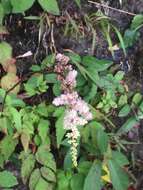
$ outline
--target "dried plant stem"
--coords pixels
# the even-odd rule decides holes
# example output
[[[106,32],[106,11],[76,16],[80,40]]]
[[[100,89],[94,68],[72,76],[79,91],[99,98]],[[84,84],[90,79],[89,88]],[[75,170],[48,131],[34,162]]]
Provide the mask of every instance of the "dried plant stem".
[[[107,8],[121,13],[127,14],[132,16],[136,16],[137,14],[130,12],[119,9],[115,8],[112,7],[101,3],[99,3],[92,1],[89,0],[88,2],[96,5],[97,6],[99,6]]]

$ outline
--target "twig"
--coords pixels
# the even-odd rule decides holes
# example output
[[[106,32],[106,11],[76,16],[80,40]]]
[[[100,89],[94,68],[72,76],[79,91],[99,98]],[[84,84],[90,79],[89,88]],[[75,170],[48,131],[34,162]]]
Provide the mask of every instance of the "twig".
[[[99,6],[107,8],[121,13],[127,14],[132,16],[136,16],[137,14],[126,11],[115,8],[112,7],[101,3],[99,3],[92,1],[89,0],[88,2],[96,5],[97,6]]]

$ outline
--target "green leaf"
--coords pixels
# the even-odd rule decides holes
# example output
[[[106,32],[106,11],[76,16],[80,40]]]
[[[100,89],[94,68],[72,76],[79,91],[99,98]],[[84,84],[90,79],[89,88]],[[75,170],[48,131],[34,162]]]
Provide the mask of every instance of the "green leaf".
[[[59,171],[57,175],[57,189],[60,190],[69,190],[70,188],[69,187],[69,183],[70,181],[65,174],[64,171]]]
[[[125,106],[123,105],[127,104],[127,95],[121,95],[119,99],[118,104],[120,106]]]
[[[58,82],[54,84],[52,89],[55,96],[59,96],[61,93],[61,85],[59,81]]]
[[[107,151],[108,145],[108,136],[107,135],[102,128],[98,128],[97,133],[97,137],[96,135],[97,140],[97,144],[101,153],[103,154]]]
[[[81,8],[81,1],[79,0],[74,0],[79,8]]]
[[[3,155],[5,161],[7,161],[11,155],[14,151],[17,144],[17,139],[15,139],[11,136],[7,136],[2,140],[0,142],[0,154]]]
[[[133,97],[132,99],[132,103],[136,105],[138,105],[142,99],[142,95],[140,93],[136,93]]]
[[[36,155],[36,160],[41,164],[47,167],[48,167],[54,171],[56,171],[56,164],[52,154],[49,152],[49,147],[47,145],[43,145],[39,147],[37,152]]]
[[[143,23],[143,15],[139,14],[135,16],[134,17],[132,21],[131,28],[133,30],[134,30],[138,27]]]
[[[4,9],[1,3],[0,4],[0,27],[3,23],[4,13]]]
[[[113,64],[113,62],[111,61],[101,59],[103,60],[100,60],[92,56],[84,56],[82,60],[82,64],[87,67],[89,67],[93,69],[94,67],[94,70],[99,71],[104,71],[105,70]]]
[[[22,163],[21,171],[21,175],[23,183],[26,184],[29,177],[32,172],[32,171],[34,168],[35,164],[35,160],[34,155],[30,154]]]
[[[12,7],[11,6],[11,2],[8,0],[1,0],[2,5],[4,9],[4,13],[7,14],[11,13]]]
[[[57,120],[55,125],[56,129],[56,133],[57,147],[59,148],[63,138],[66,132],[66,131],[63,127],[64,115],[65,117],[65,111]]]
[[[35,190],[53,190],[53,185],[49,183],[41,177],[36,185],[36,186]]]
[[[13,8],[13,10],[12,8],[13,13],[22,13],[32,7],[32,6],[35,1],[36,0],[20,0],[20,3],[17,2],[17,0],[11,0],[11,4]]]
[[[14,186],[18,184],[18,182],[16,178],[11,172],[7,171],[3,171],[1,172],[0,173],[0,187],[7,188],[13,187]]]
[[[101,162],[94,162],[92,166],[89,171],[89,173],[88,173],[86,178],[85,179],[84,187],[83,190],[101,190],[102,187],[101,182],[101,167],[102,169],[101,164]]]
[[[108,165],[110,173],[111,179],[113,186],[115,189],[116,190],[127,190],[129,183],[128,175],[124,172],[122,168],[113,160],[108,160]]]
[[[130,112],[131,109],[129,105],[127,103],[120,111],[118,115],[119,117],[123,117],[127,116]]]
[[[123,71],[118,71],[115,75],[114,77],[116,81],[117,79],[118,82],[122,80],[125,74]]]
[[[37,111],[40,116],[48,117],[48,108],[45,103],[41,103],[37,106],[36,111],[36,113]]]
[[[79,173],[81,173],[85,175],[87,175],[87,174],[89,171],[92,165],[93,164],[89,161],[84,161],[80,163],[79,162],[78,168],[77,168]]]
[[[9,107],[11,108],[9,109],[11,114],[13,118],[13,122],[15,123],[15,127],[18,131],[19,130],[22,128],[21,118],[21,115],[19,111],[13,107]]]
[[[44,167],[43,166],[40,170],[42,175],[47,181],[54,182],[55,183],[56,182],[56,178],[55,174],[51,169]]]
[[[49,121],[47,120],[41,119],[38,126],[38,133],[41,139],[43,144],[44,144],[48,135],[49,127]]]
[[[129,131],[135,126],[139,123],[136,118],[137,117],[132,117],[128,119],[121,127],[117,132],[117,134],[121,134],[126,133]]]
[[[0,53],[1,51],[0,56],[0,62],[1,64],[5,64],[5,63],[7,60],[12,58],[12,47],[6,42],[1,42],[0,45]]]
[[[39,169],[35,169],[32,173],[30,177],[29,184],[29,189],[31,190],[35,190],[35,188],[41,176],[40,170]]]
[[[53,73],[49,74],[47,74],[46,73],[45,78],[47,82],[48,83],[56,83],[57,81],[57,75]]]
[[[129,164],[129,162],[125,155],[118,151],[112,151],[112,159],[116,161],[117,164],[121,167],[122,167]]]
[[[83,190],[84,180],[85,176],[82,174],[74,174],[76,175],[72,176],[70,183],[71,189],[74,190]]]
[[[58,5],[56,0],[38,0],[39,3],[44,10],[50,13],[55,15],[59,15],[60,13]]]

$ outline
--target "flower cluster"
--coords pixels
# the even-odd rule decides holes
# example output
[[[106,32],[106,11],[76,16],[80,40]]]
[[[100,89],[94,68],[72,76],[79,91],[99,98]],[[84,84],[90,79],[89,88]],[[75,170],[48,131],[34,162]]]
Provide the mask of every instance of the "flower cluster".
[[[82,126],[88,123],[88,121],[92,119],[92,115],[89,109],[88,105],[85,101],[81,99],[78,94],[74,89],[76,86],[76,81],[77,71],[73,69],[71,65],[69,63],[68,65],[69,59],[67,56],[61,54],[57,54],[56,59],[56,61],[55,72],[58,73],[58,78],[61,82],[61,86],[63,93],[58,97],[57,97],[53,100],[53,104],[57,106],[65,105],[67,109],[66,110],[64,118],[64,129],[69,130],[67,134],[69,144],[71,144],[71,149],[72,159],[74,166],[77,166],[77,140],[80,135],[77,126]]]

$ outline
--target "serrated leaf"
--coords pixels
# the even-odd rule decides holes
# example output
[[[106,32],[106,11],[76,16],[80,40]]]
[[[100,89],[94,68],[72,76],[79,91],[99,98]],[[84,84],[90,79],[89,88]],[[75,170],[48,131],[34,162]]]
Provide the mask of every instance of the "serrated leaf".
[[[39,3],[44,10],[50,13],[55,15],[59,15],[60,13],[58,5],[56,0],[38,0]]]
[[[130,112],[131,109],[129,105],[127,103],[120,111],[118,115],[119,117],[123,117],[127,116]]]
[[[42,167],[40,170],[42,175],[47,181],[54,182],[55,184],[56,180],[56,177],[54,172],[50,169],[46,167]]]
[[[32,172],[32,171],[34,168],[35,164],[35,160],[34,155],[30,154],[22,163],[21,171],[21,175],[23,183],[26,184],[27,181],[29,177]]]
[[[14,186],[18,184],[18,182],[16,178],[11,172],[7,171],[4,171],[0,172],[0,187],[4,187],[2,188],[6,187],[4,188],[9,188]]]
[[[32,6],[35,1],[36,0],[20,0],[20,3],[17,2],[17,0],[11,0],[11,4],[13,8],[13,10],[12,8],[13,13],[22,13],[32,7]]]
[[[111,179],[113,186],[115,189],[116,190],[127,190],[129,183],[128,175],[124,172],[122,168],[113,160],[108,160],[108,165],[110,173]]]
[[[129,131],[140,122],[138,121],[137,121],[136,117],[132,117],[128,119],[127,120],[121,127],[117,132],[117,134],[121,134],[126,133]]]
[[[56,171],[56,164],[53,156],[49,151],[49,147],[47,145],[43,145],[39,147],[37,152],[36,155],[36,160],[41,164],[44,166],[45,166],[53,170],[54,171]]]
[[[31,190],[35,190],[35,188],[41,176],[40,170],[39,169],[35,169],[32,173],[30,177],[29,185],[29,189]]]
[[[101,162],[94,162],[89,171],[85,179],[84,186],[83,190],[101,190],[102,187],[101,182],[101,171],[102,165],[101,167]]]

